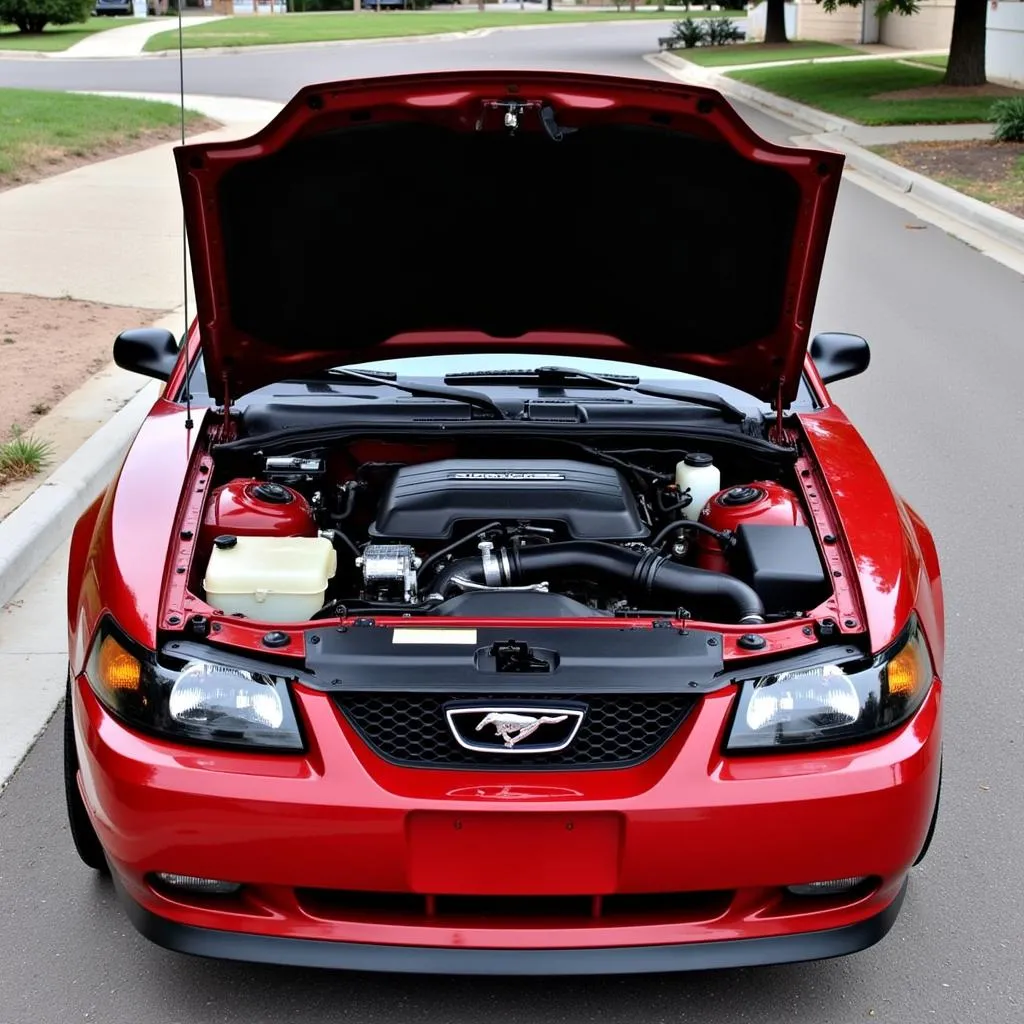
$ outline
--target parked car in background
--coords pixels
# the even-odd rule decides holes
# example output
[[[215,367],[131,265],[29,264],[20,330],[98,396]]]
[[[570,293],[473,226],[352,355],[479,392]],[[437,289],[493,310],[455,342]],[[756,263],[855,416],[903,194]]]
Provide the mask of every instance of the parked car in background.
[[[96,0],[94,11],[95,15],[100,16],[107,16],[126,15],[130,16],[134,14],[134,7],[133,0]]]

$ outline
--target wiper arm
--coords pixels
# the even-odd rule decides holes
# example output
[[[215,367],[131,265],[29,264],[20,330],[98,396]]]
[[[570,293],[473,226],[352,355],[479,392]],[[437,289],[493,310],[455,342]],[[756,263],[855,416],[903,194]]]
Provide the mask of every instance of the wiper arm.
[[[641,379],[635,375],[625,375],[609,374],[598,378],[584,371],[571,370],[555,367],[544,367],[536,369],[456,371],[445,375],[445,382],[458,383],[471,382],[486,385],[539,385],[544,386],[548,384],[560,386],[577,385],[586,380],[600,382],[612,389],[617,389],[623,385],[638,385]]]
[[[436,386],[425,384],[413,384],[399,379],[394,375],[369,371],[365,372],[344,367],[338,367],[324,371],[324,377],[351,379],[389,387],[417,397],[429,397],[463,402],[475,408],[490,412],[495,418],[502,419],[509,418],[499,405],[485,395],[477,392],[448,386]]]
[[[641,395],[683,402],[714,409],[739,422],[745,421],[748,417],[747,413],[720,396],[703,392],[669,390],[640,384],[638,377],[604,376],[577,369],[554,366],[543,366],[533,370],[498,372],[481,376],[489,383],[511,382],[520,383],[534,382],[541,386],[558,384],[564,386],[579,385],[579,381],[589,381],[609,389],[631,391]],[[444,379],[453,381],[466,378],[461,374],[449,374]]]

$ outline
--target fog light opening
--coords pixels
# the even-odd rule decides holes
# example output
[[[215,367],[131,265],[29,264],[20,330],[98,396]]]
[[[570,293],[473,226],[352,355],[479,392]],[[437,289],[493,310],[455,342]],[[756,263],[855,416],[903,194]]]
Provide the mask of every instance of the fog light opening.
[[[844,894],[857,888],[866,881],[867,876],[852,877],[787,886],[785,891],[798,896],[820,896]]]
[[[195,876],[172,873],[157,872],[154,877],[163,886],[178,892],[184,892],[203,895],[231,895],[236,893],[242,888],[241,883],[199,877]]]

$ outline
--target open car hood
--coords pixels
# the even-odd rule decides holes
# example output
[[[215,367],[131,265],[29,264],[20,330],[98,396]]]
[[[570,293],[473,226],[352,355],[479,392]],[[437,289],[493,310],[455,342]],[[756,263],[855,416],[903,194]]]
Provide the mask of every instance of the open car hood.
[[[779,146],[759,138],[716,91],[670,83],[556,72],[460,72],[355,80],[304,88],[260,133],[241,141],[188,145],[176,150],[206,367],[212,391],[229,401],[256,387],[329,366],[411,355],[493,350],[616,359],[696,373],[743,389],[763,400],[789,402],[796,395],[843,159],[836,153]]]

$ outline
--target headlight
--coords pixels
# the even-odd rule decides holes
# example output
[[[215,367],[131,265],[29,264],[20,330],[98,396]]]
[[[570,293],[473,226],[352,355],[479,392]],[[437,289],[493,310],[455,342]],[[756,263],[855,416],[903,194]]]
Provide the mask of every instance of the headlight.
[[[860,741],[903,723],[920,707],[931,684],[933,672],[925,641],[914,618],[897,643],[867,664],[851,665],[828,664],[767,675],[743,682],[736,714],[726,748],[733,751]]]
[[[303,741],[285,678],[194,660],[171,666],[159,663],[153,653],[137,647],[105,623],[95,637],[86,671],[92,689],[107,709],[131,726],[179,741],[237,747],[302,750]]]

